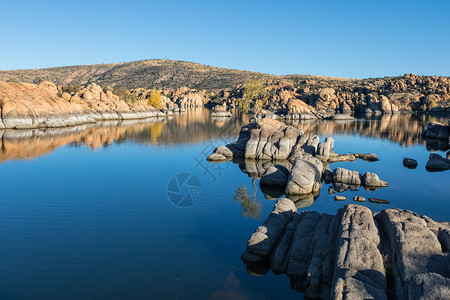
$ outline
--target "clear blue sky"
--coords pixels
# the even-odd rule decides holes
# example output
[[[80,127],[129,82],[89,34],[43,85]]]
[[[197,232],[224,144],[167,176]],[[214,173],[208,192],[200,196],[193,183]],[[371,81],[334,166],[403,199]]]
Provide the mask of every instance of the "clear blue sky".
[[[398,75],[408,73],[450,76],[450,1],[344,1],[136,1],[43,1],[2,0],[0,14],[0,70],[86,64],[121,62],[154,58],[166,58],[197,62],[214,66],[249,70],[277,74],[309,74],[359,78]]]

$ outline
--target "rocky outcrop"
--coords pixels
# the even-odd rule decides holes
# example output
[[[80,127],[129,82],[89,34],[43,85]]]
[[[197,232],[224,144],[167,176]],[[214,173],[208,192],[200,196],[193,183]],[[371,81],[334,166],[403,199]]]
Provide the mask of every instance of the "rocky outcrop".
[[[379,159],[374,153],[365,153],[346,154],[340,155],[334,152],[334,140],[328,136],[322,144],[318,135],[307,133],[305,134],[302,129],[297,126],[288,125],[280,121],[269,118],[263,118],[256,122],[252,122],[242,127],[237,141],[225,146],[233,154],[232,158],[240,158],[262,160],[281,160],[288,159],[293,162],[299,157],[303,158],[306,154],[313,156],[324,162],[329,162],[354,160],[358,158],[373,161]],[[209,160],[223,160],[223,156],[209,156]],[[219,147],[213,153],[220,154]]]
[[[442,247],[436,235],[428,228],[426,220],[412,212],[398,209],[387,209],[378,214],[375,218],[382,229],[388,245],[388,251],[395,276],[394,279],[394,291],[396,299],[407,299],[413,296],[411,299],[431,299],[426,297],[428,292],[434,293],[433,289],[422,291],[423,294],[418,297],[417,289],[420,278],[413,278],[414,276],[423,274],[427,277],[433,274],[438,274],[447,278],[450,278],[449,257],[443,253]],[[445,295],[450,296],[447,288],[447,295],[444,289],[440,295],[441,299],[445,299]],[[412,279],[413,286],[410,294],[410,285]],[[449,225],[442,223],[443,228]]]
[[[293,202],[286,198],[282,198],[277,201],[272,211],[267,219],[251,236],[247,243],[247,249],[243,256],[246,261],[256,262],[268,257],[280,238],[284,231],[286,226],[292,219],[297,210]]]
[[[367,172],[363,175],[356,171],[353,171],[338,167],[333,172],[332,181],[335,182],[347,184],[355,186],[360,186],[362,185],[369,188],[372,187],[376,188],[379,187],[385,187],[389,184],[384,181],[379,179],[378,175],[370,172]]]
[[[15,129],[71,126],[88,123],[93,123],[104,120],[117,120],[140,119],[155,117],[163,117],[173,113],[159,111],[145,103],[140,103],[128,104],[117,96],[111,93],[106,93],[97,85],[91,84],[72,93],[62,92],[59,87],[50,82],[46,81],[36,84],[9,82],[0,82],[0,105],[1,113],[0,128]]]
[[[289,175],[289,170],[285,167],[281,165],[277,165],[266,168],[260,180],[260,185],[273,187],[277,187],[284,188],[286,185],[288,181]]]
[[[421,217],[411,211],[396,209],[387,209],[377,214],[372,213],[367,207],[351,204],[339,209],[335,216],[311,211],[304,211],[297,215],[293,207],[286,204],[286,199],[280,199],[267,219],[249,239],[246,250],[242,256],[243,261],[251,268],[258,264],[269,264],[274,272],[278,274],[285,273],[291,280],[291,287],[305,293],[305,297],[328,299],[448,299],[450,295],[448,284],[450,279],[449,256],[443,252],[448,250],[445,238],[439,238],[439,233],[449,229],[449,222],[436,222],[425,216]],[[280,217],[280,210],[285,217]]]

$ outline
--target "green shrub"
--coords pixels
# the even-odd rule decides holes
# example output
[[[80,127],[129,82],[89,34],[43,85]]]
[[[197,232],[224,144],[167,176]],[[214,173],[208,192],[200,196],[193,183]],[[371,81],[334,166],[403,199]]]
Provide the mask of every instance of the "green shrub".
[[[268,99],[268,94],[262,81],[258,81],[249,81],[244,85],[242,98],[237,99],[239,112],[240,111],[244,113],[248,113],[252,104],[255,108],[255,112],[258,112],[264,106]]]
[[[116,95],[121,99],[129,104],[136,102],[138,99],[136,95],[132,93],[128,90],[124,88],[119,86],[115,86],[112,90],[112,93]]]

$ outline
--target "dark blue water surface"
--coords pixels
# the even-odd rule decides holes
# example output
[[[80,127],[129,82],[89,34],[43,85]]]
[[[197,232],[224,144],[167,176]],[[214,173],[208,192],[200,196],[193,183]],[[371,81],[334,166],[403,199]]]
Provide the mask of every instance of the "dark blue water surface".
[[[3,132],[0,171],[2,190],[0,203],[0,299],[206,299],[300,299],[301,295],[291,290],[288,277],[269,274],[258,276],[250,275],[240,258],[249,236],[265,219],[273,207],[274,201],[266,199],[259,187],[259,180],[251,178],[234,163],[213,164],[206,161],[206,157],[214,147],[236,139],[241,126],[246,120],[212,120],[207,111],[196,111],[167,120],[124,123],[107,123],[60,130],[39,130],[19,132]],[[450,171],[429,173],[424,167],[430,153],[420,135],[423,126],[431,117],[413,117],[409,115],[377,120],[361,120],[339,124],[328,122],[304,123],[304,130],[318,133],[321,137],[334,136],[336,152],[375,152],[381,159],[375,162],[358,161],[332,164],[331,169],[340,166],[362,172],[373,171],[389,183],[389,187],[375,191],[343,192],[348,201],[335,202],[324,184],[320,195],[312,206],[301,208],[335,214],[337,209],[349,203],[354,195],[387,199],[391,204],[361,203],[376,211],[389,207],[406,208],[441,221],[450,219]],[[201,187],[190,189],[182,188],[179,192],[193,198],[191,207],[178,207],[168,196],[168,185],[172,177],[181,173],[192,174],[199,180]],[[232,200],[236,189],[242,185],[262,204],[260,219],[243,215],[240,203]],[[413,170],[402,167],[403,157],[416,158],[420,166]],[[445,147],[430,141],[427,146],[445,157]]]

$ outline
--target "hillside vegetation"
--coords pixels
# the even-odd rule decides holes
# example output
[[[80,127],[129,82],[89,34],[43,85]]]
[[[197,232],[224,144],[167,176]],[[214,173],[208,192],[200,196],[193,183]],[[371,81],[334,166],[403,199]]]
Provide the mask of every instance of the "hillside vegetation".
[[[332,79],[328,77],[301,75],[277,76],[268,74],[232,69],[219,68],[190,62],[160,59],[154,59],[123,63],[88,65],[59,67],[40,69],[35,69],[0,71],[0,80],[7,81],[38,83],[45,81],[50,81],[62,86],[73,85],[85,85],[92,83],[102,86],[120,86],[127,89],[138,88],[167,88],[174,89],[184,87],[195,89],[218,89],[231,88],[241,83],[253,80],[264,80],[288,78],[293,79],[312,79],[317,78]]]

